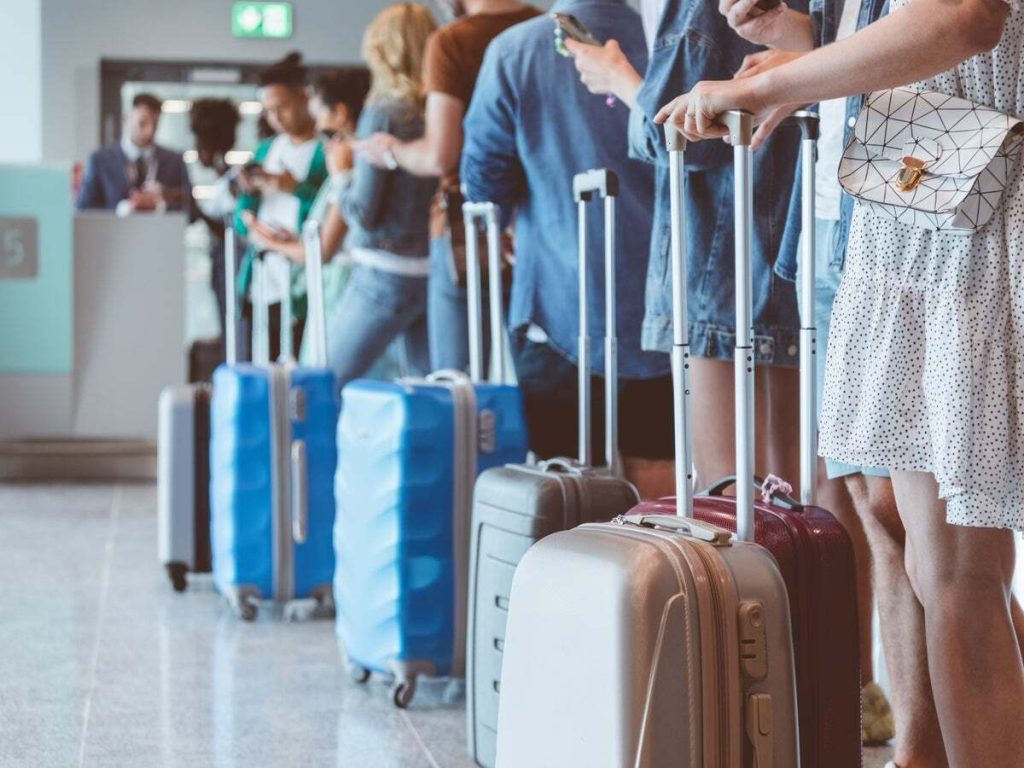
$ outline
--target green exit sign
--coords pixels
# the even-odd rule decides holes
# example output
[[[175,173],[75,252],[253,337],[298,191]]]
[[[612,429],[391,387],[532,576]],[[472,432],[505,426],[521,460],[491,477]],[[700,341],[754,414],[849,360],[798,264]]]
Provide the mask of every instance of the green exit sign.
[[[293,30],[293,9],[291,3],[283,2],[235,2],[232,7],[232,32],[235,37],[244,38],[270,38],[279,39],[291,37]]]

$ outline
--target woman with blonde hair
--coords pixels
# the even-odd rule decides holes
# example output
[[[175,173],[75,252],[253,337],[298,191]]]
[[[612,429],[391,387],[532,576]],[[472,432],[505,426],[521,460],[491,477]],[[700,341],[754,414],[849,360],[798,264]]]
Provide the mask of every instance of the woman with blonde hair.
[[[328,364],[337,372],[340,386],[365,374],[393,340],[402,336],[408,372],[423,374],[429,369],[426,315],[428,260],[428,215],[437,180],[416,177],[394,167],[381,169],[358,157],[354,158],[352,182],[341,193],[337,204],[348,226],[344,247],[354,261],[352,271],[339,302],[331,309],[328,319]],[[371,74],[371,89],[356,130],[356,139],[384,131],[412,140],[423,133],[422,61],[428,37],[437,26],[427,9],[413,2],[389,6],[376,17],[365,33],[362,52]]]

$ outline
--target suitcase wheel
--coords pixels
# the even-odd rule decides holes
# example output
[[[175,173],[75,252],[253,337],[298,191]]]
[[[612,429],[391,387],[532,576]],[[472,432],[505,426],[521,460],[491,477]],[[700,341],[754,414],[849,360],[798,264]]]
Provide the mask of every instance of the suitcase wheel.
[[[363,684],[367,682],[371,675],[370,670],[355,664],[349,665],[349,675],[353,681],[359,684]]]
[[[313,593],[317,603],[315,614],[318,617],[331,619],[335,618],[336,612],[336,608],[331,587],[329,586],[322,589],[317,590]],[[367,677],[370,672],[367,671]]]
[[[238,612],[241,619],[248,622],[255,620],[258,611],[258,607],[253,599],[247,597],[242,599],[238,607]]]
[[[392,697],[394,705],[400,709],[405,709],[412,701],[415,694],[416,684],[415,678],[407,680],[398,680],[392,690]]]
[[[179,593],[185,591],[187,587],[187,580],[186,576],[188,569],[186,564],[178,562],[166,563],[166,569],[174,591]]]

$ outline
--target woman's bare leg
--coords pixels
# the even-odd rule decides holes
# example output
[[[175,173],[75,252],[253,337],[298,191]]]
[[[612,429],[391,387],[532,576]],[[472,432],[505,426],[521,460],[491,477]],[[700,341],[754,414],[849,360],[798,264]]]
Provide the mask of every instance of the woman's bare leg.
[[[845,479],[851,497],[861,519],[871,549],[874,591],[880,617],[880,633],[885,654],[894,711],[896,764],[905,768],[945,768],[948,764],[931,687],[925,638],[924,613],[906,569],[905,532],[897,510],[891,482],[887,479],[858,474]]]
[[[1024,752],[1024,728],[1008,727],[1008,718],[1024,713],[1024,665],[1011,618],[1010,593],[1015,554],[1012,530],[952,526],[945,523],[945,503],[939,499],[937,486],[931,474],[899,471],[893,477],[897,503],[907,534],[908,569],[916,584],[924,609],[928,667],[943,739],[951,767],[960,768],[1017,766]]]

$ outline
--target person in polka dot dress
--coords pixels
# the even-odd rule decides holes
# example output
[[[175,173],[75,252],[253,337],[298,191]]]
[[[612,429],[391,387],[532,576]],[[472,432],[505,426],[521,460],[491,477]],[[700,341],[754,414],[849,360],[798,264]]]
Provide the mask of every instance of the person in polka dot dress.
[[[845,273],[833,311],[820,430],[821,453],[834,461],[889,468],[906,537],[906,572],[923,611],[917,628],[924,632],[937,729],[929,757],[896,755],[900,768],[946,764],[966,768],[1007,768],[1024,764],[1024,729],[1006,726],[1024,713],[1024,663],[1010,613],[1010,586],[1014,565],[1014,530],[1024,530],[1024,365],[1024,173],[1018,156],[999,210],[986,225],[968,237],[896,223],[859,207],[854,215]],[[900,86],[957,95],[1010,114],[1024,115],[1024,17],[1019,0],[892,0],[889,15],[847,38],[729,82],[705,82],[666,105],[658,119],[678,124],[691,141],[725,136],[716,119],[730,108],[751,111],[760,125],[754,139],[755,148],[794,106]],[[784,4],[770,14],[789,13]]]

